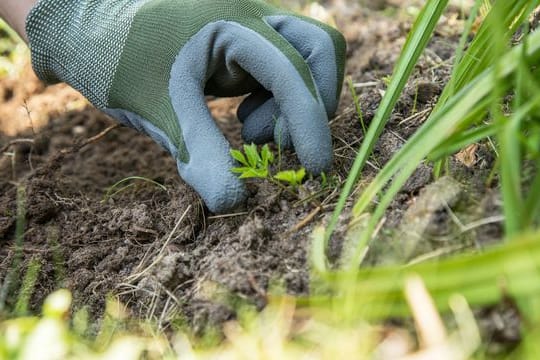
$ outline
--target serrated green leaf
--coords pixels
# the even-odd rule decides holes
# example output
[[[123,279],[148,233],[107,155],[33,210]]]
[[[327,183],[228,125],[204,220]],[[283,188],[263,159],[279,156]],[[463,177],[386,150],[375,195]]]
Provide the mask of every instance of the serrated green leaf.
[[[274,155],[267,144],[263,146],[261,151],[262,165],[264,167],[268,167],[274,160]]]
[[[244,145],[244,151],[246,155],[249,166],[253,168],[257,168],[258,165],[261,161],[260,155],[258,153],[256,145],[252,143],[251,145]]]
[[[294,178],[294,171],[292,170],[288,170],[284,171],[281,171],[277,173],[274,177],[275,179],[288,182],[290,183]]]
[[[251,178],[266,178],[268,175],[268,171],[265,169],[259,169],[247,168],[239,177],[240,179]]]
[[[248,166],[250,166],[249,165],[245,156],[242,152],[238,150],[233,149],[229,151],[231,152],[230,153],[233,158],[243,165]]]
[[[306,169],[302,168],[296,171],[294,170],[290,170],[282,171],[278,173],[274,176],[275,179],[286,182],[293,186],[296,186],[300,184],[305,176],[305,170]]]
[[[231,172],[236,173],[240,173],[240,174],[250,170],[252,170],[252,168],[248,167],[233,167],[235,168],[231,168]]]
[[[298,181],[298,184],[300,184],[303,180],[306,174],[306,172],[305,168],[300,168],[300,169],[296,171],[296,177]]]

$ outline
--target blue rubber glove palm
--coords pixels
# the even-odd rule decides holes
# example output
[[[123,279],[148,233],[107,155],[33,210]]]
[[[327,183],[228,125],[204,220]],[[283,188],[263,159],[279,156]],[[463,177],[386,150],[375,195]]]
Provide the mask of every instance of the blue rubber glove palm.
[[[245,199],[245,186],[230,170],[235,164],[229,153],[229,145],[216,126],[205,103],[205,95],[232,96],[251,94],[239,108],[238,116],[244,124],[243,133],[245,141],[261,143],[275,139],[285,146],[294,146],[301,163],[312,173],[317,174],[330,168],[333,159],[328,118],[336,109],[343,78],[345,44],[342,35],[326,25],[275,8],[259,0],[40,0],[26,20],[34,68],[39,77],[48,83],[67,82],[82,93],[95,105],[122,122],[148,134],[175,156],[180,176],[199,193],[211,211],[222,212],[229,210]]]

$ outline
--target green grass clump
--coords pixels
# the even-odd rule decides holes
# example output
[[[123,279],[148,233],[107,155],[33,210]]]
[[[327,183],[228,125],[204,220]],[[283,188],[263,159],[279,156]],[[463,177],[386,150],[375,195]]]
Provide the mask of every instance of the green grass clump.
[[[540,198],[527,197],[526,202],[520,186],[523,182],[521,164],[530,157],[536,158],[536,150],[523,146],[521,134],[538,134],[533,120],[538,107],[538,100],[535,69],[531,66],[540,59],[540,34],[525,32],[520,44],[510,48],[510,38],[520,26],[527,23],[528,17],[538,2],[525,0],[512,2],[495,1],[468,50],[459,57],[452,77],[430,117],[416,132],[403,147],[386,165],[364,191],[355,204],[353,211],[355,219],[369,213],[370,218],[366,227],[359,237],[349,267],[354,268],[358,266],[379,222],[390,203],[419,164],[427,158],[436,161],[443,156],[470,144],[498,134],[495,140],[498,151],[500,168],[494,170],[500,175],[503,198],[506,229],[509,236],[530,229],[525,222],[536,223],[535,210]],[[348,196],[355,185],[368,156],[413,68],[446,5],[445,1],[434,0],[427,3],[418,18],[405,45],[388,89],[356,159],[331,222],[327,228],[324,247],[331,235]],[[507,94],[515,94],[516,98],[507,114],[500,112],[503,99]],[[375,197],[379,197],[376,208],[370,211]],[[475,10],[480,5],[477,0]]]
[[[393,109],[413,70],[416,63],[420,57],[430,38],[440,17],[444,11],[448,2],[447,0],[434,0],[427,3],[420,14],[411,31],[403,48],[402,53],[395,67],[394,73],[389,84],[378,110],[368,129],[348,177],[331,220],[327,228],[323,246],[326,248],[331,235],[337,224],[339,217],[345,206],[347,199],[358,180],[360,173],[363,168],[387,122]],[[364,246],[360,243],[359,250]]]
[[[538,112],[540,108],[538,62],[540,58],[540,32],[529,32],[529,19],[539,1],[475,1],[457,51],[452,75],[429,118],[424,123],[363,190],[354,203],[349,235],[353,244],[342,257],[342,268],[337,272],[331,270],[326,255],[329,240],[351,192],[357,184],[362,170],[397,100],[447,4],[447,1],[433,0],[427,2],[412,28],[375,117],[371,123],[342,193],[332,219],[326,228],[318,228],[313,235],[312,260],[315,274],[322,283],[316,283],[331,294],[305,299],[308,303],[319,302],[326,311],[342,312],[342,319],[379,319],[410,314],[403,292],[405,274],[416,273],[426,282],[427,289],[432,291],[434,305],[441,311],[448,311],[450,294],[459,294],[474,305],[493,304],[507,298],[516,303],[522,314],[536,314],[540,289],[532,285],[538,281],[540,260],[535,254],[540,240],[537,230],[540,219],[540,172]],[[417,167],[426,160],[434,162],[442,170],[445,158],[478,141],[491,144],[497,158],[492,173],[499,180],[507,245],[470,258],[466,255],[458,255],[452,262],[436,262],[416,267],[403,267],[361,269],[362,262],[373,241],[377,241],[377,230],[390,204]],[[525,316],[524,339],[530,339],[540,324],[540,315]],[[481,24],[464,50],[481,5],[484,10]],[[519,354],[531,357],[534,345],[525,340]]]

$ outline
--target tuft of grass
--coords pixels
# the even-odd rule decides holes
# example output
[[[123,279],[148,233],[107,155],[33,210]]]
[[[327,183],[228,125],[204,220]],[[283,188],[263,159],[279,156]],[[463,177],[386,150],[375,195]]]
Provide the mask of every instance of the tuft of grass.
[[[536,121],[540,103],[537,63],[540,58],[540,32],[528,32],[528,17],[538,5],[538,1],[495,2],[486,8],[481,0],[477,0],[473,6],[458,48],[452,76],[430,117],[384,167],[370,184],[364,189],[354,205],[349,234],[353,241],[353,250],[342,256],[343,268],[332,272],[325,252],[339,216],[372,147],[369,142],[362,145],[331,222],[326,229],[319,227],[313,232],[311,258],[315,278],[314,287],[320,295],[307,297],[300,302],[309,309],[315,307],[336,317],[337,322],[379,321],[384,319],[413,316],[404,289],[408,277],[414,273],[423,280],[436,308],[444,313],[452,310],[451,297],[459,293],[472,307],[499,303],[504,300],[515,301],[521,313],[526,314],[527,332],[517,353],[528,358],[537,348],[532,340],[540,324],[540,313],[536,310],[540,300],[539,273],[540,234],[536,231],[540,214],[540,157],[538,153],[540,134]],[[375,239],[386,210],[405,182],[421,162],[427,159],[435,162],[439,173],[446,167],[445,158],[472,144],[483,141],[492,146],[497,158],[492,174],[500,179],[507,243],[478,254],[454,256],[450,259],[408,266],[401,265],[389,267],[359,268],[371,242]],[[398,95],[410,74],[406,66],[414,66],[421,47],[409,48],[413,39],[428,39],[434,29],[433,22],[444,2],[429,1],[419,16],[404,48],[386,94],[368,131],[367,142],[375,141],[395,103],[393,97]],[[464,49],[474,23],[481,8],[483,20],[471,43]],[[511,39],[519,28],[522,34],[519,42],[511,46]],[[526,167],[533,176],[527,180],[524,175]]]
[[[338,222],[339,217],[343,210],[347,200],[359,178],[360,173],[373,149],[377,140],[390,116],[392,110],[405,86],[407,81],[413,70],[416,63],[424,50],[439,19],[445,9],[448,2],[447,0],[430,0],[424,7],[416,20],[404,46],[400,57],[397,63],[386,92],[372,121],[353,164],[330,221],[326,229],[324,247],[326,248],[333,232]]]
[[[509,234],[515,233],[517,228],[522,228],[522,201],[517,198],[524,195],[517,184],[522,182],[519,166],[523,160],[519,152],[518,135],[524,129],[518,125],[536,110],[538,98],[534,95],[504,116],[495,111],[501,107],[499,99],[516,84],[514,79],[534,79],[530,66],[540,57],[540,38],[538,33],[526,34],[522,40],[522,44],[510,49],[507,40],[526,21],[536,2],[523,0],[515,2],[497,2],[491,8],[469,48],[455,66],[454,74],[429,118],[395,156],[385,166],[362,194],[355,204],[352,215],[357,218],[368,212],[374,199],[378,196],[378,204],[371,215],[367,225],[358,238],[356,248],[347,266],[354,268],[358,266],[386,209],[401,187],[421,162],[433,152],[446,153],[457,150],[471,143],[496,134],[496,129],[500,130],[499,149],[501,156],[501,168],[502,190],[505,201],[506,228]],[[443,1],[430,1],[425,6],[412,29],[401,55],[387,92],[381,103],[376,116],[361,147],[326,232],[326,246],[350,192],[354,185],[372,147],[385,122],[419,55],[434,29],[435,24],[447,3]],[[488,121],[487,125],[475,126],[482,122],[489,110],[497,121]],[[492,41],[493,33],[499,41]],[[473,10],[479,7],[478,0]],[[529,94],[537,94],[529,89]],[[471,17],[477,16],[474,10]]]

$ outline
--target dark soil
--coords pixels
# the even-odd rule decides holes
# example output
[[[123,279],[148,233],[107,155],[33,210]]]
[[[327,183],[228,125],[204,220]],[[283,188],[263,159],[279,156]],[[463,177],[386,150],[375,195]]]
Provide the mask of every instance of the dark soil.
[[[22,265],[18,280],[31,260],[39,261],[41,268],[31,304],[36,311],[47,294],[62,286],[73,291],[75,308],[86,307],[95,318],[101,315],[108,295],[117,295],[136,316],[158,320],[164,328],[181,313],[196,330],[233,318],[235,303],[246,302],[261,308],[265,305],[269,287],[291,294],[309,293],[307,252],[313,227],[329,219],[339,193],[338,185],[344,182],[363,137],[362,127],[354,110],[348,89],[344,89],[341,106],[331,125],[334,139],[335,163],[330,186],[323,187],[320,179],[308,180],[298,199],[266,181],[250,181],[249,188],[251,195],[242,212],[221,217],[208,213],[196,193],[180,179],[171,157],[150,139],[128,128],[116,128],[97,140],[80,147],[85,141],[115,123],[91,107],[81,108],[82,98],[64,86],[45,88],[25,72],[24,78],[0,80],[0,125],[28,120],[28,116],[48,119],[47,125],[14,136],[0,135],[0,277],[5,279],[16,258],[17,192],[24,189],[21,208],[26,211],[23,238]],[[404,246],[410,250],[406,260],[436,251],[439,256],[498,240],[502,233],[497,222],[462,233],[453,220],[455,216],[465,223],[499,214],[499,198],[483,183],[493,159],[480,146],[468,168],[458,157],[452,158],[452,180],[425,188],[433,181],[430,164],[422,165],[392,204],[380,237],[373,245],[365,262],[371,264],[397,261]],[[364,122],[369,126],[411,24],[397,7],[391,16],[356,6],[341,9],[336,17],[349,42],[347,74],[357,83]],[[415,71],[362,177],[364,182],[369,180],[426,118],[449,76],[452,55],[459,36],[460,19],[457,12],[448,14]],[[239,124],[234,115],[235,101],[214,100],[210,104],[217,121],[235,147],[240,147]],[[165,186],[165,190],[147,181],[131,181],[132,186],[106,198],[107,188],[130,175],[144,177]],[[434,186],[450,188],[449,194],[430,206],[419,207],[431,194]],[[333,241],[333,256],[337,257],[347,225],[348,209]],[[299,166],[293,153],[285,152],[284,167],[294,168]],[[396,233],[416,233],[413,242],[400,242]],[[55,106],[35,100],[49,98],[53,96]],[[19,115],[25,101],[30,112]],[[316,201],[300,201],[314,194]],[[33,142],[11,142],[29,137]],[[312,221],[303,222],[314,214]]]

